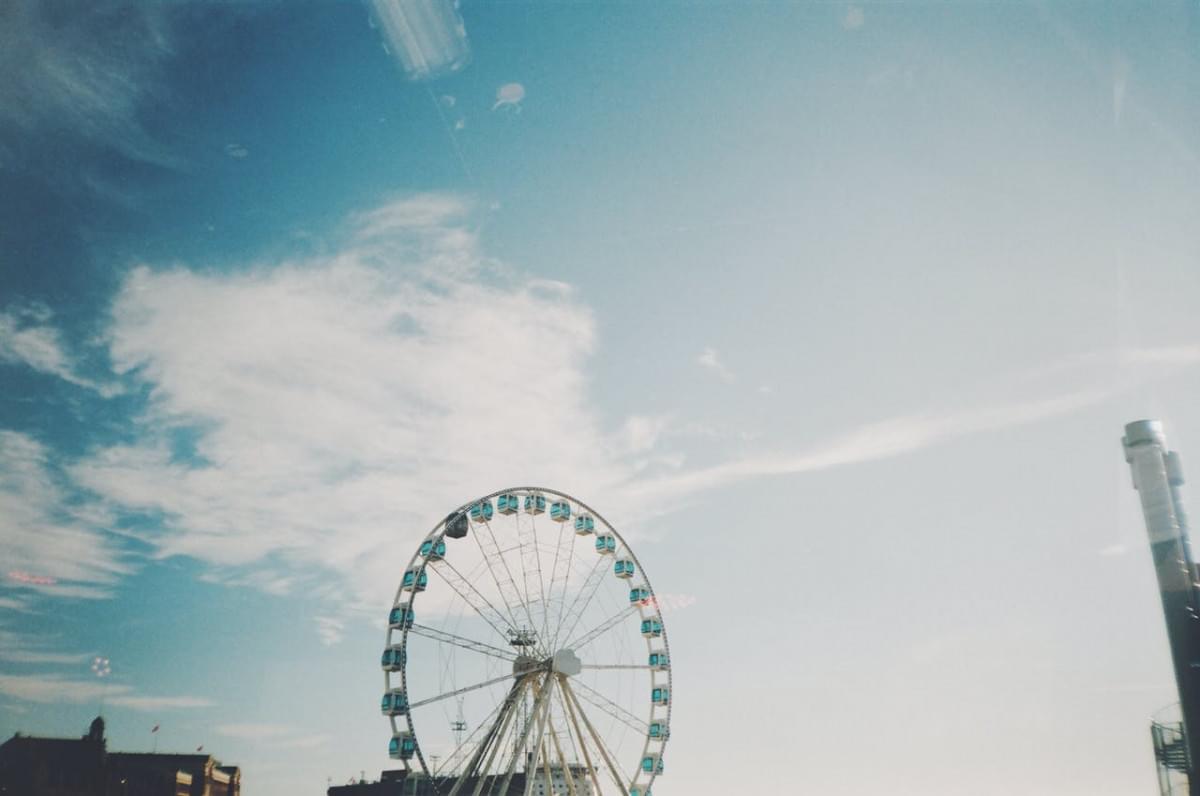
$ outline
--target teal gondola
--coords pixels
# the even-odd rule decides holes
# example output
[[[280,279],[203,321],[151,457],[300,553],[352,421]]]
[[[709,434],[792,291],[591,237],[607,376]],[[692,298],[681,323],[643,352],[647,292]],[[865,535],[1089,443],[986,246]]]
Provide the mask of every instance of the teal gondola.
[[[445,557],[446,549],[446,545],[443,539],[439,538],[437,539],[428,539],[423,542],[420,547],[420,555],[428,560],[441,560]]]
[[[415,739],[412,734],[406,731],[402,731],[394,734],[389,743],[389,758],[394,759],[408,760],[412,758],[416,750],[416,744]]]
[[[408,708],[408,704],[406,695],[403,689],[393,689],[384,693],[381,702],[381,714],[388,716],[395,716],[406,715]]]
[[[415,567],[406,571],[403,577],[402,584],[402,589],[406,591],[420,592],[426,589],[428,582],[428,576],[423,567]]]
[[[544,513],[546,509],[546,499],[544,494],[534,492],[525,496],[524,503],[524,509],[526,513],[535,515]]]
[[[389,614],[389,627],[393,629],[404,629],[411,628],[415,618],[415,612],[409,603],[400,603],[394,607]]]
[[[381,665],[384,670],[390,672],[400,671],[404,668],[406,661],[406,653],[403,645],[395,645],[386,647],[381,657]]]
[[[471,506],[469,512],[471,520],[477,523],[486,522],[491,520],[494,513],[494,509],[492,504],[490,500],[479,502]]]
[[[568,521],[571,516],[571,508],[569,503],[565,501],[556,501],[551,504],[550,511],[551,519],[556,522],[562,523]]]

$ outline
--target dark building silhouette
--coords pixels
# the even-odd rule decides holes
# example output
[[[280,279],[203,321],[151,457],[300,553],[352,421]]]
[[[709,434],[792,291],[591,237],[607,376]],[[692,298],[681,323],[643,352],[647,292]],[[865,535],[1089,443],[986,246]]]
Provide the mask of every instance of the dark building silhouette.
[[[241,772],[237,766],[222,766],[212,755],[192,754],[112,753],[107,751],[103,719],[98,717],[92,723],[88,733],[79,739],[45,738],[17,735],[0,745],[0,793],[4,796],[241,796]]]

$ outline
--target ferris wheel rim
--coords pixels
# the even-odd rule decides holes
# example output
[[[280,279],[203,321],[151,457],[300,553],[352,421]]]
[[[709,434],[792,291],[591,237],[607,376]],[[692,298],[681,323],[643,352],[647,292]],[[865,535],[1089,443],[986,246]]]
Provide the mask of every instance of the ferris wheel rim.
[[[576,507],[580,512],[591,516],[597,524],[602,525],[606,532],[612,535],[617,545],[613,551],[620,551],[620,557],[632,560],[641,583],[639,587],[645,589],[649,595],[646,600],[631,603],[618,618],[624,618],[637,612],[644,620],[647,614],[645,609],[647,605],[652,605],[653,609],[648,615],[657,619],[658,635],[645,637],[646,650],[653,654],[658,646],[669,662],[665,669],[657,670],[647,666],[600,666],[588,668],[633,668],[650,670],[650,682],[657,690],[659,675],[665,678],[664,686],[669,695],[665,704],[661,706],[665,711],[665,715],[655,716],[659,706],[654,702],[650,703],[648,716],[644,724],[648,727],[655,721],[665,722],[667,735],[657,738],[651,737],[648,733],[643,735],[642,749],[638,757],[638,764],[630,777],[629,771],[622,770],[618,778],[616,768],[608,764],[615,780],[624,779],[624,783],[617,781],[619,793],[626,794],[636,785],[638,794],[648,794],[651,786],[660,774],[661,759],[669,738],[670,719],[674,702],[673,675],[673,661],[670,656],[669,640],[666,625],[662,613],[662,605],[646,571],[636,553],[617,529],[599,512],[584,501],[571,494],[553,488],[536,486],[515,486],[500,489],[465,502],[451,511],[424,536],[420,540],[404,571],[407,573],[419,571],[423,573],[430,563],[421,553],[426,542],[444,540],[448,523],[468,514],[474,506],[489,502],[502,495],[515,495],[525,497],[532,495],[559,498]],[[404,661],[397,671],[384,670],[385,694],[394,690],[392,674],[399,674],[400,688],[407,698],[408,690],[408,671],[407,652],[412,625],[410,621],[403,621],[398,629],[389,622],[386,637],[388,649],[398,648],[404,652]],[[403,724],[414,743],[414,755],[420,765],[420,770],[429,778],[442,775],[442,771],[430,766],[426,760],[418,737],[412,710],[406,710],[402,716],[390,715],[389,719],[394,737],[398,732],[398,725]],[[393,610],[402,605],[407,605],[410,609],[414,606],[420,590],[414,587],[406,597],[406,588],[403,579],[392,601]],[[559,675],[565,688],[560,686],[560,692],[565,698],[565,706],[569,710],[572,702],[587,722],[586,715],[578,697],[569,686],[565,676]],[[487,527],[490,533],[490,514],[483,522],[476,522],[472,519],[467,521],[467,533],[475,534],[480,526]],[[657,753],[654,758],[657,764],[645,770],[641,761],[649,759],[650,748],[657,743]],[[588,722],[588,727],[598,745],[597,750],[607,756],[605,746]],[[464,600],[467,606],[477,615],[491,625],[489,618],[483,615],[478,607],[469,601]],[[572,637],[574,626],[563,641],[566,649],[578,639],[584,637]],[[495,712],[502,707],[503,701],[485,718],[485,723],[493,721]],[[559,626],[551,646],[557,645],[559,641],[557,634],[561,629],[562,614],[560,609]],[[524,607],[532,625],[532,617],[529,613],[529,597],[526,593]],[[552,691],[553,687],[549,684],[552,678],[549,674],[543,679],[543,684]],[[507,609],[507,600],[497,579],[497,588]],[[580,735],[580,743],[586,759],[586,740]],[[484,683],[483,686],[495,684],[506,678],[516,678],[516,673],[491,683]],[[597,767],[592,767],[589,762],[590,772],[595,782]],[[480,542],[480,550],[486,563],[489,555],[483,548]],[[398,631],[400,639],[399,643],[394,643],[394,635]],[[509,579],[515,586],[515,580],[509,571]],[[522,683],[527,675],[522,675],[517,682]],[[416,702],[413,706],[423,705],[429,702]],[[575,620],[576,626],[582,617],[582,613]],[[495,630],[503,636],[499,628],[492,624]],[[585,641],[581,647],[585,646],[595,638]],[[572,559],[575,540],[572,538]],[[559,759],[565,761],[559,749]],[[539,561],[539,578],[542,575]],[[565,527],[560,529],[560,546],[561,534]],[[564,584],[564,602],[566,597]],[[458,591],[451,585],[451,590]],[[583,592],[574,599],[579,599]],[[516,684],[512,690],[517,691]],[[570,577],[569,569],[566,578]],[[456,778],[460,775],[454,772]],[[409,764],[405,761],[406,769]],[[518,590],[517,597],[521,596]],[[644,773],[646,778],[642,779]]]

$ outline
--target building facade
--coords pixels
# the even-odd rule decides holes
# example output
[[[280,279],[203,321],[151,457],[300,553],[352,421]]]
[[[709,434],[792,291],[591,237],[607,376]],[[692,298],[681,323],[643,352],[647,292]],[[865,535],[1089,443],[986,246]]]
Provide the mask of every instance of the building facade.
[[[0,745],[0,796],[241,796],[241,770],[235,766],[224,766],[210,755],[190,754],[113,753],[107,751],[103,719],[98,717],[92,723],[88,733],[79,739],[45,738],[17,735]]]

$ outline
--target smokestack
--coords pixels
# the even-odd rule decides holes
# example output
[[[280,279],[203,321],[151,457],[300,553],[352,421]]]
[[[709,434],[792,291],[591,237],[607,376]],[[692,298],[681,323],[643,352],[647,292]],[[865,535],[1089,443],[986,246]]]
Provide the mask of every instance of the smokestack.
[[[1200,761],[1200,613],[1198,609],[1195,567],[1191,552],[1186,516],[1181,500],[1179,488],[1184,482],[1178,453],[1168,451],[1161,422],[1153,420],[1144,420],[1126,424],[1123,442],[1126,461],[1130,464],[1133,483],[1141,502],[1162,602],[1175,672],[1189,760],[1188,775],[1190,796],[1200,796],[1200,779],[1195,764]]]

